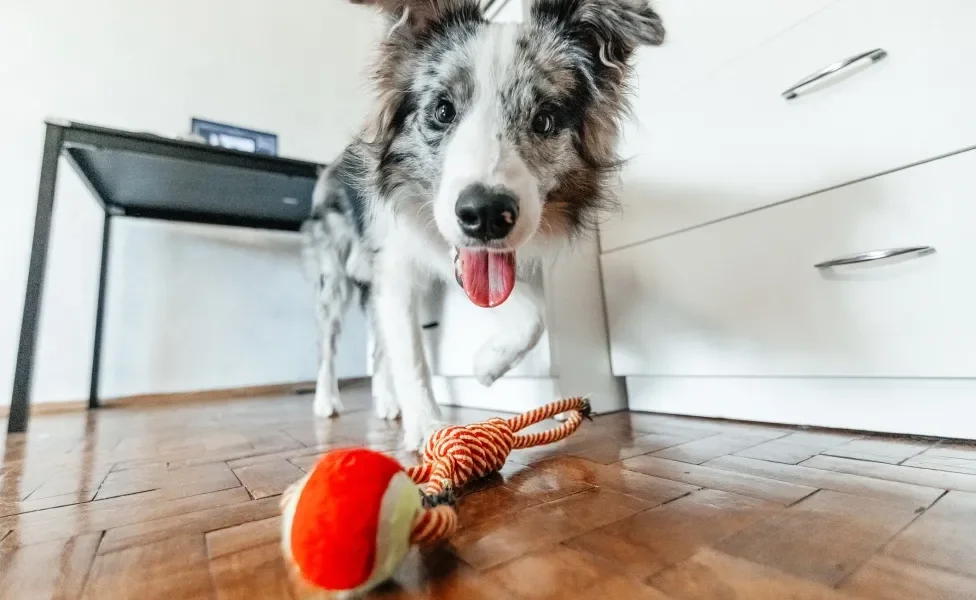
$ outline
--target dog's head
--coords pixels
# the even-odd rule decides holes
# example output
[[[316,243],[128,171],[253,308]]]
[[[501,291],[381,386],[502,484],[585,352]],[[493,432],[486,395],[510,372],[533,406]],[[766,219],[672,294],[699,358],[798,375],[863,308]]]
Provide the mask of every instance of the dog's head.
[[[390,30],[382,45],[375,73],[380,111],[366,140],[373,151],[375,184],[382,199],[398,204],[400,214],[418,216],[426,227],[433,220],[442,237],[458,251],[459,278],[472,301],[486,307],[502,303],[514,286],[515,251],[540,242],[569,238],[593,223],[608,201],[610,179],[619,166],[616,149],[630,59],[638,45],[657,45],[663,42],[664,27],[646,0],[535,0],[528,22],[520,24],[488,23],[475,0],[364,0],[381,6],[389,18]]]

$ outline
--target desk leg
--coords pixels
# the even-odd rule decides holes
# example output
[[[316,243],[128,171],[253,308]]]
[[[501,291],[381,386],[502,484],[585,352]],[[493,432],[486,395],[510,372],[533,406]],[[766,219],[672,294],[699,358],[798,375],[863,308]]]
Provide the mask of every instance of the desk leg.
[[[105,297],[107,282],[110,245],[112,216],[106,211],[104,215],[99,282],[97,298],[95,325],[89,399],[89,409],[99,408],[99,385],[102,337],[103,337]]]
[[[17,359],[8,422],[8,432],[14,433],[26,431],[29,415],[33,365],[37,338],[37,330],[41,308],[48,249],[55,198],[59,159],[64,139],[64,130],[61,126],[47,124],[39,183],[34,229]]]

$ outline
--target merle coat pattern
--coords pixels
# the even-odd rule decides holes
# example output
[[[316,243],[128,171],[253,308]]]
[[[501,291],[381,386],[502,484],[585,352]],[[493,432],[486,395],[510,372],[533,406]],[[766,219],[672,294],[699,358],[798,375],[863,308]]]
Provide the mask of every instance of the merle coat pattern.
[[[662,44],[665,28],[646,0],[536,0],[526,24],[488,23],[474,0],[375,0],[388,19],[389,32],[380,46],[373,72],[376,100],[368,124],[318,182],[312,218],[306,226],[309,256],[313,259],[322,334],[322,362],[315,402],[316,415],[329,417],[341,408],[331,363],[341,314],[353,297],[361,298],[376,332],[374,394],[378,415],[389,419],[402,413],[406,448],[417,449],[440,418],[429,380],[416,313],[417,293],[432,277],[450,281],[459,276],[459,257],[483,251],[508,256],[516,266],[517,282],[507,301],[491,310],[499,316],[499,332],[475,354],[475,370],[481,383],[491,385],[535,346],[544,329],[540,291],[529,275],[558,249],[586,232],[612,204],[612,185],[620,164],[616,151],[621,118],[625,115],[630,60],[638,46]],[[462,199],[475,197],[475,220],[461,210]]]

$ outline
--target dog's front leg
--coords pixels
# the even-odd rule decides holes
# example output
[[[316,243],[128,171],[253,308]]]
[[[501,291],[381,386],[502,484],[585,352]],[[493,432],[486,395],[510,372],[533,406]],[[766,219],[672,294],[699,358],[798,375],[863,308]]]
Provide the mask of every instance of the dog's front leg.
[[[479,382],[488,387],[522,360],[527,353],[533,349],[538,342],[545,328],[543,316],[543,302],[540,291],[530,283],[519,281],[507,302],[493,309],[491,313],[499,319],[498,333],[493,336],[477,351],[474,361],[474,371]]]
[[[417,320],[415,285],[417,273],[411,261],[393,251],[382,251],[377,258],[376,287],[375,305],[378,327],[388,367],[399,403],[404,431],[404,447],[412,451],[420,449],[440,417],[440,412],[433,396],[429,372],[423,347],[421,327]]]

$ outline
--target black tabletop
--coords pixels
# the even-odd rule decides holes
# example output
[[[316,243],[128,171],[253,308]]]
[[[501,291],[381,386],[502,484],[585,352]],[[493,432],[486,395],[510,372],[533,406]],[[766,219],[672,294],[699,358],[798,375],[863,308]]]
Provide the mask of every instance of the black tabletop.
[[[110,213],[126,216],[286,230],[297,230],[309,215],[313,186],[323,165],[299,160],[255,154],[141,133],[109,129],[85,124],[51,122],[64,127],[64,153],[96,198]]]

